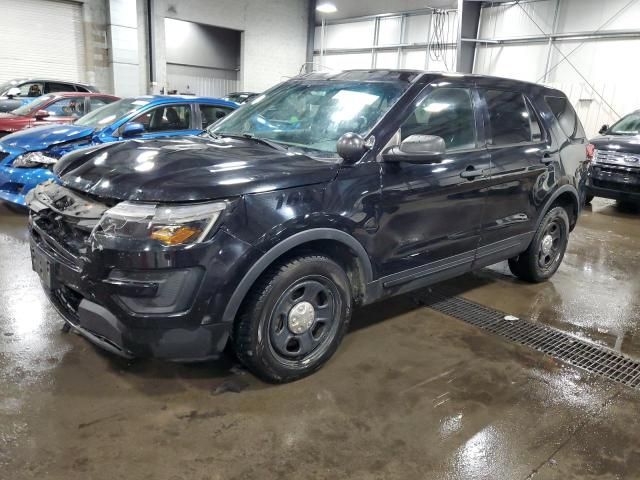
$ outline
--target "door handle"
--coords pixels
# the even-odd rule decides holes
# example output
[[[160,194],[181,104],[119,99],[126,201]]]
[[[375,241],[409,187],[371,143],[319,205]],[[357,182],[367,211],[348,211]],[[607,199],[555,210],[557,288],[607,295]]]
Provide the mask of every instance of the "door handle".
[[[468,166],[465,170],[460,173],[460,177],[468,179],[473,179],[484,175],[484,170],[478,170],[473,166]]]

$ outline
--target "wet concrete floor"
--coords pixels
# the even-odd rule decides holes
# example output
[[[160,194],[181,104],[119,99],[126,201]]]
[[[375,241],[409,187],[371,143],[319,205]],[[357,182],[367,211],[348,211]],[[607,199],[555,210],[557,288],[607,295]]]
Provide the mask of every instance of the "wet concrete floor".
[[[125,362],[99,351],[77,335],[60,333],[61,319],[47,302],[30,267],[25,218],[0,207],[0,479],[295,479],[570,479],[640,479],[640,392],[592,375],[421,306],[406,295],[356,311],[351,330],[335,357],[313,377],[283,387],[264,384],[235,366],[231,358],[202,365],[175,365],[152,361]],[[596,199],[580,220],[561,270],[548,284],[529,285],[516,281],[502,264],[451,282],[465,298],[577,334],[640,359],[640,211],[623,209],[612,202]]]

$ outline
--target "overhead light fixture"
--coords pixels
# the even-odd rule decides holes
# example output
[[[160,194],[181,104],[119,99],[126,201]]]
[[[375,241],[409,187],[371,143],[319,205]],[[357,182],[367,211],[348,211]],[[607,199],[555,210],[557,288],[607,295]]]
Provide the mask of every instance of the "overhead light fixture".
[[[316,8],[317,11],[323,13],[333,13],[337,12],[337,7],[332,3],[325,2],[318,5]]]

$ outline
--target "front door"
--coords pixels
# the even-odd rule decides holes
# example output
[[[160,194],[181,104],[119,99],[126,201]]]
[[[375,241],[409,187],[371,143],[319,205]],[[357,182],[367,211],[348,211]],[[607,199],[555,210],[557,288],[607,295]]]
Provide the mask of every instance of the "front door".
[[[472,85],[456,87],[428,86],[415,103],[416,107],[408,113],[399,130],[400,141],[412,135],[429,135],[441,137],[446,145],[445,153],[431,157],[428,163],[384,162],[382,172],[382,213],[376,243],[379,256],[382,260],[383,285],[388,288],[426,278],[438,273],[453,272],[460,273],[470,268],[478,243],[485,199],[485,183],[490,167],[489,156],[478,134],[482,129],[481,114],[476,106],[478,98]]]

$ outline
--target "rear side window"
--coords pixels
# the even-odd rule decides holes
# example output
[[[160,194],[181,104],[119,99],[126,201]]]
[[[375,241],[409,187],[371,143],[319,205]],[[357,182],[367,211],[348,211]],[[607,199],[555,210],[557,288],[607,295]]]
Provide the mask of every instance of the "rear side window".
[[[66,92],[74,92],[75,90],[74,86],[66,83],[47,82],[45,85],[45,93]]]
[[[230,108],[219,106],[200,104],[200,108],[202,121],[202,128],[205,129],[220,119],[224,117],[232,111]]]
[[[513,145],[514,144],[536,142],[542,140],[542,130],[536,115],[529,103],[521,93],[497,90],[486,90],[485,95],[489,114],[491,133],[490,143],[495,146]]]
[[[90,106],[90,110],[92,111],[105,105],[113,102],[113,100],[107,97],[91,97],[89,98]]]
[[[567,137],[572,139],[585,137],[585,133],[575,111],[568,98],[562,97],[546,96],[545,101],[556,118],[561,129]]]

